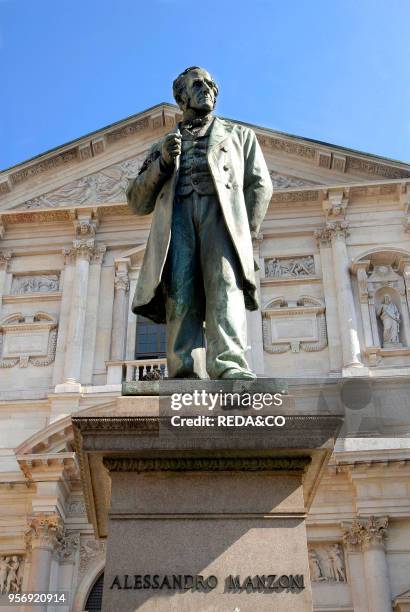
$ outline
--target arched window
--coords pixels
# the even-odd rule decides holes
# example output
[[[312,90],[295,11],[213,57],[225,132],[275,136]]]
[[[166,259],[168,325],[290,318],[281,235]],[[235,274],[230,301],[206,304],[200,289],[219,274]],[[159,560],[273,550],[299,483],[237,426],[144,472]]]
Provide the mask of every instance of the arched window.
[[[88,612],[101,612],[102,603],[104,576],[103,572],[97,579],[94,584],[88,596],[85,608]]]
[[[165,357],[166,353],[166,328],[165,324],[157,324],[146,318],[139,315],[137,317],[135,359],[152,359]]]

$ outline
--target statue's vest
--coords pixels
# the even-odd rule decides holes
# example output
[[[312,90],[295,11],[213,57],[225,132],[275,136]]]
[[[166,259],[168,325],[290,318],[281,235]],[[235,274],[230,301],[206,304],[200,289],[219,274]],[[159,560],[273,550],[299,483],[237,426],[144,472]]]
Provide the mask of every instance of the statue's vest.
[[[216,193],[212,177],[210,172],[206,155],[208,149],[209,133],[201,137],[191,135],[184,129],[182,143],[182,149],[180,159],[179,176],[176,188],[176,196],[183,197],[189,196],[194,191],[201,195],[213,195]]]

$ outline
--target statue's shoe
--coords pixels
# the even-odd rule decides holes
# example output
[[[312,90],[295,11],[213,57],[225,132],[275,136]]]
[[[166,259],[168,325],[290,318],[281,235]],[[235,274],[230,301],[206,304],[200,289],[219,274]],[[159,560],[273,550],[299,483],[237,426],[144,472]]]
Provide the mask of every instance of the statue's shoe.
[[[256,377],[252,372],[244,370],[233,368],[225,370],[219,378],[219,379],[234,380],[252,380],[256,378]]]

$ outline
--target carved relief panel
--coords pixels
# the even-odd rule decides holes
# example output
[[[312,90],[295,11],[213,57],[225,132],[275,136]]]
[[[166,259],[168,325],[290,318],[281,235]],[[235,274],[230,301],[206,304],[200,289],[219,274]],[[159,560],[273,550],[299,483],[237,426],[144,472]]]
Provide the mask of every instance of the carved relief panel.
[[[311,582],[337,583],[347,583],[345,560],[342,546],[338,543],[332,544],[317,544],[309,546],[308,553]]]
[[[24,564],[23,557],[19,555],[9,555],[7,556],[0,556],[0,594],[16,593],[21,591],[22,580],[23,576],[23,566]]]
[[[315,264],[313,255],[309,255],[304,257],[282,258],[274,257],[265,259],[265,277],[270,278],[297,278],[313,276],[315,275]]]
[[[42,293],[57,292],[59,291],[60,281],[59,274],[55,273],[50,274],[34,275],[14,275],[12,280],[11,293],[13,295],[20,295],[32,293]]]
[[[284,353],[288,351],[297,352],[301,350],[310,352],[323,350],[327,345],[327,336],[325,314],[325,307],[318,299],[307,296],[302,296],[296,301],[286,300],[282,298],[275,299],[262,311],[263,327],[263,338],[264,350],[269,353]]]

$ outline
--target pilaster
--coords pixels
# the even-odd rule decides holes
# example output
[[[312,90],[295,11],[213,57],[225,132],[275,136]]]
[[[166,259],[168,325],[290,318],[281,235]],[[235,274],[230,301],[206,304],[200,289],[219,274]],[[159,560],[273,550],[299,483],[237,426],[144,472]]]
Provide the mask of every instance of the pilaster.
[[[9,262],[10,262],[12,255],[11,251],[0,250],[0,320],[1,318],[2,302],[2,298],[4,293]]]
[[[31,516],[28,521],[28,529],[26,533],[26,540],[31,559],[28,587],[28,591],[46,592],[50,590],[50,583],[53,553],[60,545],[61,540],[63,536],[63,522],[59,513],[39,513]],[[36,608],[41,612],[46,612],[47,606],[40,605]]]
[[[81,378],[82,383],[91,385],[92,383],[94,360],[98,318],[98,308],[100,293],[101,270],[106,247],[102,245],[94,247],[90,260],[86,318],[85,322],[84,345],[84,353]]]
[[[329,242],[331,243],[334,276],[336,285],[338,316],[342,347],[343,365],[346,368],[353,366],[360,366],[360,346],[358,337],[357,322],[349,269],[349,261],[347,252],[346,241],[348,234],[348,223],[343,220],[337,220],[326,223],[322,229],[316,232],[316,236],[320,241]]]
[[[374,612],[391,612],[392,608],[392,601],[388,568],[385,550],[385,541],[387,536],[388,516],[377,517],[371,516],[366,518],[357,518],[349,525],[344,524],[344,541],[350,546],[351,550],[358,549],[362,551],[368,603],[368,609]]]
[[[111,345],[111,360],[123,360],[125,356],[125,346],[127,331],[127,315],[128,295],[130,284],[128,273],[129,263],[129,259],[116,259],[115,264],[114,298],[112,330]]]
[[[330,370],[336,372],[340,372],[342,368],[341,347],[341,341],[338,327],[337,304],[337,291],[335,285],[331,245],[330,237],[324,228],[315,232],[320,254],[322,273],[324,297],[326,308],[326,320],[328,337],[329,359]]]

